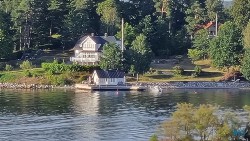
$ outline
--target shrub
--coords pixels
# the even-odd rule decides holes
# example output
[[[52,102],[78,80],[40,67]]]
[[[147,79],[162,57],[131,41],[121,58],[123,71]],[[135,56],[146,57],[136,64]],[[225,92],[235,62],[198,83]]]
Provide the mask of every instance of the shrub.
[[[21,65],[20,63],[20,68],[24,70],[27,69],[32,69],[33,67],[31,62],[27,60],[25,61],[23,61]]]
[[[41,65],[44,70],[51,73],[52,74],[59,73],[68,72],[66,71],[71,72],[85,72],[83,71],[91,72],[95,69],[99,69],[101,67],[97,66],[86,66],[74,64],[73,65],[69,65],[62,63],[63,64],[53,63],[42,63]]]
[[[174,75],[180,76],[184,74],[184,69],[183,68],[179,66],[175,66],[174,68],[173,66],[173,71]]]
[[[196,67],[195,65],[194,70],[193,76],[197,77],[195,76],[200,76],[202,71],[201,67],[197,66]]]
[[[5,69],[6,71],[10,71],[13,70],[13,66],[8,64],[6,64]]]
[[[196,49],[188,49],[188,57],[193,61],[195,61],[201,59],[202,53],[200,50]]]
[[[25,76],[28,77],[32,77],[32,75],[30,71],[29,70],[25,70],[24,73]]]

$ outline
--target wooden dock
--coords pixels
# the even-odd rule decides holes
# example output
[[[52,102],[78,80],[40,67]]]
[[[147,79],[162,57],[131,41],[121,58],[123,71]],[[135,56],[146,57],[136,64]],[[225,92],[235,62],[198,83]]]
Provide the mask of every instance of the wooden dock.
[[[131,85],[119,85],[115,86],[111,85],[96,85],[80,84],[75,84],[75,88],[78,89],[86,90],[101,91],[118,91],[116,90],[121,91],[142,91],[146,90],[146,88],[141,86]]]

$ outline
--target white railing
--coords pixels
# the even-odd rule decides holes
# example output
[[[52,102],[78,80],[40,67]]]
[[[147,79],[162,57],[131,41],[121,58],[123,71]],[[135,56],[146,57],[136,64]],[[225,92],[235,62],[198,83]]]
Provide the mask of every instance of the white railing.
[[[100,61],[96,58],[84,58],[74,57],[70,57],[70,61],[73,62],[95,62]]]

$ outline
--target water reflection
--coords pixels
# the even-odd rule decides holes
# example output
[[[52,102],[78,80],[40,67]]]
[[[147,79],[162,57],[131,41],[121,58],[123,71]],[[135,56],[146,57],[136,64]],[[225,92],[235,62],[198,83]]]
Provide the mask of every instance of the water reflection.
[[[0,140],[46,140],[75,140],[79,141],[98,140],[117,141],[147,140],[151,135],[156,132],[159,124],[170,116],[175,109],[176,104],[180,102],[187,102],[195,105],[204,104],[210,104],[219,105],[224,109],[231,109],[236,110],[240,109],[245,105],[250,105],[250,90],[242,90],[208,89],[202,90],[203,89],[188,90],[182,89],[180,90],[170,90],[164,93],[158,94],[143,92],[90,92],[66,90],[0,90]]]

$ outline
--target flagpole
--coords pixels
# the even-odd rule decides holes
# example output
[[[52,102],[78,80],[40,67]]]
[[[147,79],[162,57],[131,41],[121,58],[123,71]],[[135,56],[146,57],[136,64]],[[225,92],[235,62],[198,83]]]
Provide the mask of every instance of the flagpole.
[[[124,19],[122,17],[122,31],[121,29],[122,33],[121,42],[122,54],[124,51]]]
[[[216,34],[215,32],[216,35],[214,36],[217,36],[218,30],[218,15],[216,11]]]

